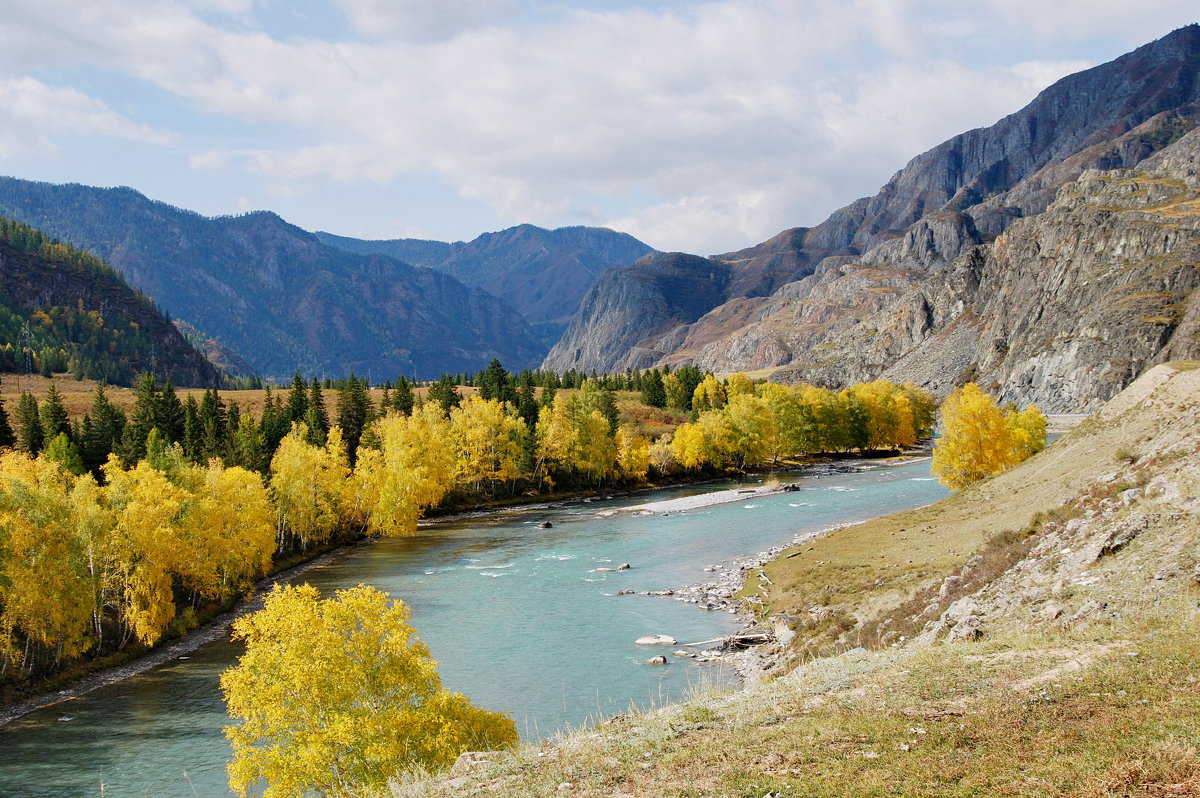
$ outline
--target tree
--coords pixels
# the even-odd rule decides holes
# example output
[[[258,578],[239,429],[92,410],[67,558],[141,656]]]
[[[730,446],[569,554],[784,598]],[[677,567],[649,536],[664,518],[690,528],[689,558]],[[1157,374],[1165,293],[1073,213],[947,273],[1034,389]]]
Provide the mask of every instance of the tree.
[[[411,415],[414,406],[415,400],[411,382],[402,376],[396,380],[394,393],[392,399],[392,407],[398,412],[404,415]]]
[[[714,376],[709,373],[696,387],[691,398],[691,407],[699,413],[724,407],[727,400],[726,390]]]
[[[308,443],[308,431],[304,423],[297,423],[279,444],[271,463],[270,489],[275,502],[280,549],[288,534],[305,550],[313,543],[324,542],[338,526],[340,519],[340,497],[349,472],[344,451],[333,451],[342,445],[340,430],[335,426],[331,431],[328,445],[320,447]]]
[[[2,399],[0,401],[0,449],[8,448],[14,446],[17,440],[16,436],[9,422],[8,415],[4,407]]]
[[[686,387],[675,374],[667,373],[661,377],[664,390],[666,405],[672,408],[682,410],[690,408],[692,401],[692,396],[687,393]]]
[[[1022,461],[1045,448],[1047,433],[1047,418],[1031,403],[1022,411],[1018,412],[1014,409],[1006,413],[1005,420],[1011,438],[1010,449],[1010,458],[1014,464]]]
[[[643,403],[649,406],[660,408],[665,407],[667,403],[667,397],[662,376],[656,367],[642,377],[642,385],[641,394]]]
[[[408,769],[446,769],[463,751],[508,748],[518,741],[516,726],[509,717],[474,707],[462,696],[443,689],[427,647],[414,635],[406,605],[367,585],[337,592],[335,598],[321,600],[315,587],[277,586],[266,598],[263,610],[235,621],[233,637],[245,642],[246,650],[237,664],[221,675],[221,686],[234,724],[224,729],[234,751],[228,770],[232,790],[245,797],[265,781],[264,798],[312,794],[358,794],[381,792],[390,778]]]
[[[643,436],[637,434],[630,425],[622,425],[618,428],[615,438],[615,444],[617,452],[617,464],[621,475],[628,479],[643,480],[647,475],[650,464],[650,442]]]
[[[308,385],[298,369],[294,374],[293,380],[285,406],[288,419],[291,423],[300,422],[306,422],[306,415],[308,408]]]
[[[456,453],[456,477],[478,491],[483,481],[489,483],[490,492],[494,495],[496,482],[514,480],[519,474],[518,464],[527,430],[524,421],[513,413],[510,405],[495,399],[490,400],[479,397],[469,397],[450,414],[450,434]]]
[[[32,393],[23,392],[19,399],[16,417],[17,423],[17,445],[20,450],[35,456],[42,448],[44,439],[38,404]]]
[[[934,448],[932,472],[942,482],[952,489],[957,490],[986,477],[1003,471],[1013,463],[1011,435],[1003,414],[992,399],[974,383],[967,383],[950,394],[941,406],[942,433]]]
[[[172,381],[168,379],[162,389],[157,402],[155,426],[161,431],[168,441],[175,443],[182,443],[185,435],[186,413],[183,405],[175,391]]]
[[[55,385],[51,383],[44,398],[40,405],[39,412],[43,435],[43,441],[47,443],[54,440],[60,433],[70,437],[70,432],[67,412],[63,403],[62,398]]]
[[[329,427],[328,415],[325,406],[321,385],[318,379],[314,377],[311,382],[306,412],[304,420],[309,427],[314,443],[323,444],[327,438]]]
[[[478,383],[480,397],[486,400],[496,400],[502,402],[516,403],[516,395],[511,377],[497,358],[493,358],[486,369],[482,373]]]
[[[84,418],[89,422],[82,437],[80,452],[85,466],[88,470],[96,474],[112,452],[116,450],[121,440],[126,421],[125,414],[112,404],[107,396],[104,383],[100,383],[96,387],[90,413]]]
[[[365,378],[359,379],[352,373],[350,377],[339,391],[338,400],[338,423],[345,443],[347,460],[352,468],[355,464],[357,453],[362,436],[373,416],[373,410]]]
[[[448,415],[452,408],[458,406],[462,398],[458,391],[453,379],[448,375],[442,375],[437,382],[429,387],[427,395],[428,400],[441,406],[442,412]]]

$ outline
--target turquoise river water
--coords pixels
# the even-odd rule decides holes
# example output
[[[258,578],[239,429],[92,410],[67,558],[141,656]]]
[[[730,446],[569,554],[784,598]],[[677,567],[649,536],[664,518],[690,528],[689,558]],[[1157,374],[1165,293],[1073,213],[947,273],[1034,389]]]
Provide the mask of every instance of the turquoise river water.
[[[527,741],[626,711],[678,700],[703,683],[735,678],[718,667],[681,659],[653,668],[641,664],[649,655],[670,651],[635,646],[634,640],[643,634],[666,633],[683,643],[720,637],[738,629],[735,617],[662,597],[615,594],[623,588],[643,592],[704,582],[704,567],[751,555],[790,540],[794,534],[931,503],[948,492],[930,477],[928,459],[832,476],[783,475],[801,485],[798,491],[663,515],[604,514],[622,507],[732,487],[732,483],[670,489],[642,495],[529,509],[427,525],[413,538],[372,541],[352,548],[301,578],[327,592],[364,583],[386,590],[412,607],[412,622],[437,659],[444,684],[485,707],[510,713]],[[228,722],[217,686],[220,672],[237,659],[239,647],[225,639],[203,647],[188,658],[21,718],[0,729],[0,796],[83,798],[87,796],[156,796],[164,798],[229,795],[224,769],[230,751],[220,729]],[[630,571],[594,573],[593,569],[631,562]]]

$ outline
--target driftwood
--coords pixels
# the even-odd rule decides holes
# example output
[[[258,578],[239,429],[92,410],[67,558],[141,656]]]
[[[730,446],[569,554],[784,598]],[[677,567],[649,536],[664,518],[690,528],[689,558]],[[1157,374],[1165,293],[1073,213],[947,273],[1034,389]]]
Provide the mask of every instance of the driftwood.
[[[771,641],[774,637],[769,633],[751,633],[749,634],[738,634],[725,637],[691,643],[680,644],[686,647],[692,647],[716,643],[720,643],[725,647],[744,647],[761,644]]]

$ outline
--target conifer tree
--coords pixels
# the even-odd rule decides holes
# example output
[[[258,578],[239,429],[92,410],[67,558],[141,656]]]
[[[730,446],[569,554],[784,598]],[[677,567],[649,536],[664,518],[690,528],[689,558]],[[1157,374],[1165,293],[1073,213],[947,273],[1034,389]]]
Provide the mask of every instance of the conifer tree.
[[[347,457],[352,468],[356,460],[357,450],[364,431],[372,418],[372,408],[365,379],[360,380],[352,373],[350,377],[339,391],[338,412],[338,426],[341,428]]]
[[[200,446],[201,432],[199,414],[199,408],[194,395],[189,393],[184,404],[184,429],[183,438],[181,442],[186,456],[194,462],[200,462]]]
[[[398,412],[407,416],[411,415],[414,407],[414,394],[412,389],[412,385],[409,380],[402,376],[397,379],[394,393],[392,399],[392,407]]]
[[[116,450],[121,440],[126,421],[124,413],[111,403],[107,396],[104,383],[97,384],[89,416],[85,415],[85,423],[81,443],[81,454],[85,467],[94,473],[99,473],[99,469],[111,453]]]
[[[23,392],[19,400],[16,417],[17,425],[17,444],[19,449],[31,455],[35,455],[42,450],[44,438],[38,403],[35,397],[29,392]]]
[[[308,400],[308,406],[304,422],[309,426],[312,435],[323,443],[329,431],[329,421],[320,382],[314,377],[311,383]]]
[[[662,377],[658,369],[654,368],[641,377],[642,403],[652,407],[662,408],[666,406],[667,399]]]
[[[438,381],[428,388],[428,401],[439,403],[444,413],[449,414],[450,410],[460,404],[461,398],[453,378],[448,375],[443,374]]]
[[[215,388],[209,388],[205,392],[199,408],[199,443],[200,459],[206,462],[209,458],[226,456],[227,428],[227,417],[224,405]]]
[[[16,436],[9,422],[8,415],[4,407],[2,399],[0,401],[0,449],[8,448],[14,446],[17,442]]]
[[[298,369],[294,375],[287,401],[285,406],[289,422],[293,423],[305,420],[308,407],[308,386]]]
[[[70,431],[67,412],[63,403],[62,398],[54,383],[51,383],[44,398],[39,407],[39,416],[42,424],[43,440],[47,442],[53,441],[60,434],[67,435],[69,440]]]
[[[154,376],[145,371],[139,378],[135,387],[135,403],[133,412],[126,429],[128,433],[123,439],[122,456],[128,465],[132,465],[145,456],[146,441],[152,428],[157,426],[159,411],[158,387]]]
[[[155,425],[169,442],[182,442],[184,437],[185,415],[185,410],[175,391],[172,381],[167,379],[158,398]]]

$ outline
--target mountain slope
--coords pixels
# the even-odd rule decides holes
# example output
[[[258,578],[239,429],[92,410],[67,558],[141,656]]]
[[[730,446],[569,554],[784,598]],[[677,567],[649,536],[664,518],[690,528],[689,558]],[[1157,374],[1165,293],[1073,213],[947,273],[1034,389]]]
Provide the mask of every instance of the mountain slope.
[[[118,385],[129,385],[145,370],[181,386],[219,386],[221,380],[215,368],[190,346],[173,324],[145,296],[131,289],[114,270],[91,256],[50,240],[34,229],[0,219],[0,345],[3,349],[4,370],[20,372],[30,366],[24,353],[28,344],[39,360],[58,370],[71,370],[80,377],[101,380]]]
[[[468,288],[444,273],[403,264],[389,257],[356,255],[325,246],[316,237],[267,212],[210,219],[151,200],[128,188],[102,189],[73,185],[62,186],[4,178],[0,180],[0,211],[105,258],[132,283],[177,316],[236,352],[264,376],[285,377],[298,368],[308,373],[343,374],[353,371],[382,378],[402,374],[429,377],[444,371],[475,370],[496,356],[515,368],[536,364],[545,350],[519,314],[482,290]]]
[[[1110,63],[1067,77],[1047,89],[1025,108],[990,127],[966,132],[913,159],[872,198],[857,200],[812,229],[796,228],[752,249],[717,257],[734,270],[729,289],[706,315],[665,335],[646,326],[625,332],[634,345],[606,360],[581,356],[606,349],[590,339],[601,334],[601,321],[582,312],[547,358],[546,365],[611,371],[626,367],[636,346],[638,362],[694,363],[718,370],[752,369],[791,364],[802,352],[812,366],[832,362],[835,345],[829,336],[887,306],[928,274],[932,275],[966,251],[997,236],[1022,217],[1039,214],[1049,206],[1059,186],[1090,168],[1130,168],[1193,126],[1200,97],[1200,27],[1193,24]],[[610,301],[598,296],[585,301],[583,308],[610,307]],[[891,363],[871,362],[876,372]],[[638,319],[637,309],[628,309],[627,316]],[[852,381],[853,375],[841,375],[836,381]]]
[[[352,252],[389,255],[403,261],[444,271],[469,286],[481,288],[507,302],[522,313],[549,347],[558,339],[570,318],[577,312],[581,299],[601,272],[610,268],[628,265],[653,252],[651,248],[629,235],[602,228],[572,227],[549,230],[526,224],[498,232],[484,234],[469,242],[444,243],[411,239],[368,241],[316,233],[321,242]]]

